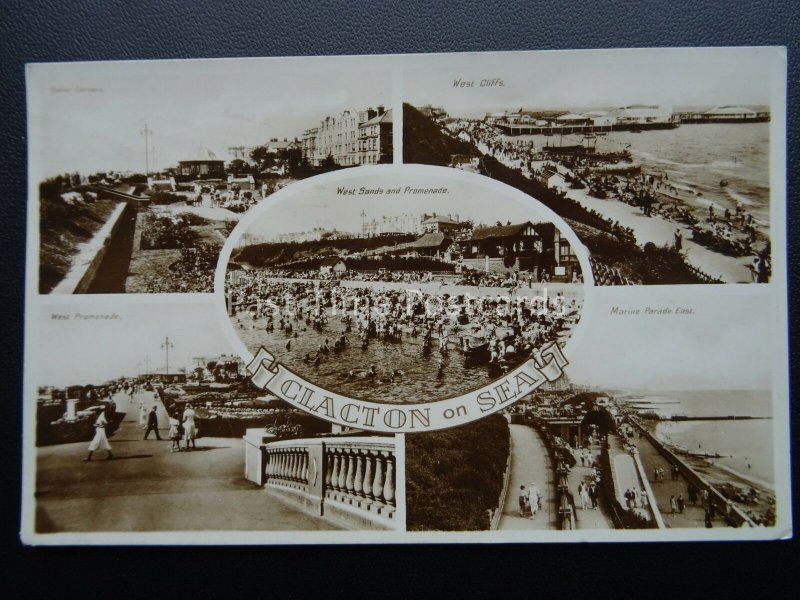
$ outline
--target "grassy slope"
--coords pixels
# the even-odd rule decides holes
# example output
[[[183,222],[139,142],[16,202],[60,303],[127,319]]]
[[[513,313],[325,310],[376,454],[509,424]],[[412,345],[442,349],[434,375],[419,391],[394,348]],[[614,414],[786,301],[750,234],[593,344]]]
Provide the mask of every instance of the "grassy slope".
[[[495,508],[502,490],[503,476],[510,448],[508,423],[503,416],[495,414],[465,426],[436,432],[406,436],[407,520],[408,530],[442,530],[451,531],[484,530],[488,528],[487,510]]]
[[[519,172],[505,166],[492,157],[484,156],[473,144],[445,135],[438,125],[408,104],[404,104],[404,134],[403,142],[404,162],[448,166],[452,155],[459,154],[482,156],[481,169],[484,174],[516,188],[538,200],[568,221],[593,256],[609,266],[617,267],[623,275],[646,284],[684,284],[701,282],[689,269],[682,257],[671,248],[649,248],[645,251],[635,246],[622,244],[618,239],[607,232],[607,225],[596,215],[592,214],[574,200],[559,197],[541,183],[526,178]]]
[[[368,250],[398,243],[404,243],[417,239],[413,234],[388,238],[359,238],[339,240],[322,240],[305,242],[257,244],[245,247],[233,254],[231,260],[235,262],[252,265],[257,268],[262,268],[282,263],[320,257],[326,255],[337,254],[339,250],[346,249],[351,252]]]
[[[107,220],[118,202],[110,200],[100,200],[95,202],[70,206],[59,201],[42,198],[40,202],[40,254],[39,287],[40,293],[49,293],[65,276],[69,271],[74,257],[79,252],[81,244],[88,242]]]

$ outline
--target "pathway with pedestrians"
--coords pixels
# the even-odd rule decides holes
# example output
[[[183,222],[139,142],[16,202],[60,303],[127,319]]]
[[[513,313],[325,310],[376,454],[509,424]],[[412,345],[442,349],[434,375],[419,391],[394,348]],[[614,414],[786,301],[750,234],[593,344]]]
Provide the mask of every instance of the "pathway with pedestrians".
[[[577,460],[575,465],[570,470],[568,476],[569,489],[575,501],[576,511],[576,529],[614,529],[613,521],[611,517],[611,511],[604,493],[599,493],[598,500],[598,506],[595,510],[589,506],[583,510],[578,492],[578,486],[581,481],[588,483],[594,480],[594,469],[588,464],[581,465],[580,457],[576,456]],[[589,447],[590,452],[595,464],[599,464],[601,449],[600,444],[594,444]]]
[[[535,530],[556,529],[557,513],[556,500],[555,471],[550,462],[549,454],[537,431],[528,425],[510,424],[510,430],[512,447],[511,452],[511,468],[506,499],[498,529],[503,530],[530,529]],[[535,482],[542,495],[542,509],[533,519],[520,517],[518,499],[520,486],[528,487]]]
[[[705,527],[705,511],[698,498],[696,505],[692,505],[688,498],[687,483],[683,477],[679,475],[677,480],[671,480],[671,463],[659,453],[657,449],[644,437],[635,436],[632,441],[639,451],[639,456],[658,504],[663,520],[668,527]],[[683,513],[673,513],[670,504],[670,499],[673,494],[676,498],[682,493],[686,504]],[[659,467],[664,470],[664,478],[657,482],[654,476],[654,470]]]
[[[61,532],[196,531],[232,531],[322,530],[337,529],[335,525],[297,510],[273,497],[243,478],[244,447],[241,439],[203,438],[197,439],[197,451],[171,452],[171,443],[167,437],[168,424],[163,405],[153,397],[153,392],[144,392],[131,398],[126,394],[114,395],[117,411],[126,413],[120,427],[109,439],[115,459],[105,461],[105,451],[98,451],[90,462],[82,462],[89,442],[66,444],[37,448],[36,511],[36,532],[41,533]],[[154,403],[158,408],[162,442],[152,436],[145,442],[139,420],[139,400],[147,403],[148,412]]]

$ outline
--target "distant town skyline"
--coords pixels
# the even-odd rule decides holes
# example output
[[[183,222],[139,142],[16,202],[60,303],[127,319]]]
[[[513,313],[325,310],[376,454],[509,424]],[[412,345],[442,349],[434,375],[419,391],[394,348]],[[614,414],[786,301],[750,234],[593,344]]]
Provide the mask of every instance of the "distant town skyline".
[[[209,148],[226,162],[228,146],[257,146],[275,138],[300,139],[305,130],[317,125],[325,116],[336,116],[344,110],[374,108],[381,104],[390,109],[392,77],[384,71],[349,68],[333,69],[322,67],[318,61],[273,63],[256,60],[166,61],[115,63],[34,64],[28,70],[28,85],[31,98],[31,139],[39,141],[31,161],[37,165],[40,179],[74,171],[85,175],[107,171],[146,171],[144,125],[150,130],[149,170],[161,170],[176,165],[181,160],[190,160],[202,149]],[[362,85],[366,78],[371,84],[366,88]]]
[[[504,224],[509,220],[513,223],[549,220],[532,198],[528,204],[498,192],[490,192],[485,188],[475,186],[473,182],[441,177],[384,174],[356,178],[333,184],[325,184],[272,205],[247,229],[249,235],[271,240],[284,233],[309,231],[315,228],[358,234],[362,231],[362,210],[366,221],[404,214],[430,214],[458,216],[461,221],[469,219],[477,223],[492,225],[499,220]],[[357,192],[362,187],[369,189],[402,189],[398,195],[339,195],[336,188],[355,188]],[[448,194],[407,194],[402,192],[406,186],[417,188],[448,188]],[[487,196],[495,194],[491,202],[487,202]]]

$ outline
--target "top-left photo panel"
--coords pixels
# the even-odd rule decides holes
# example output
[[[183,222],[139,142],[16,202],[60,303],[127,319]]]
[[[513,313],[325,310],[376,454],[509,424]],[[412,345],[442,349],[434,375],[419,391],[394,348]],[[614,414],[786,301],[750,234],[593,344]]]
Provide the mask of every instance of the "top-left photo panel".
[[[362,58],[358,61],[347,59],[261,59],[103,63],[32,64],[27,69],[29,161],[28,258],[30,274],[38,274],[38,281],[28,281],[40,294],[211,293],[219,251],[243,213],[278,190],[298,180],[339,169],[393,162],[392,74],[387,68]],[[316,232],[296,232],[298,241]]]

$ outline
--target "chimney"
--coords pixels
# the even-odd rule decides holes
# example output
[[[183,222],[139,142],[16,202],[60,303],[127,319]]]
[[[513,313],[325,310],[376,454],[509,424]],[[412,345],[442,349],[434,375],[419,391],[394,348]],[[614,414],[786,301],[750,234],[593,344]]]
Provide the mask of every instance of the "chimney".
[[[377,110],[377,115],[379,116],[384,114],[385,110],[384,106],[382,105],[378,105]]]

